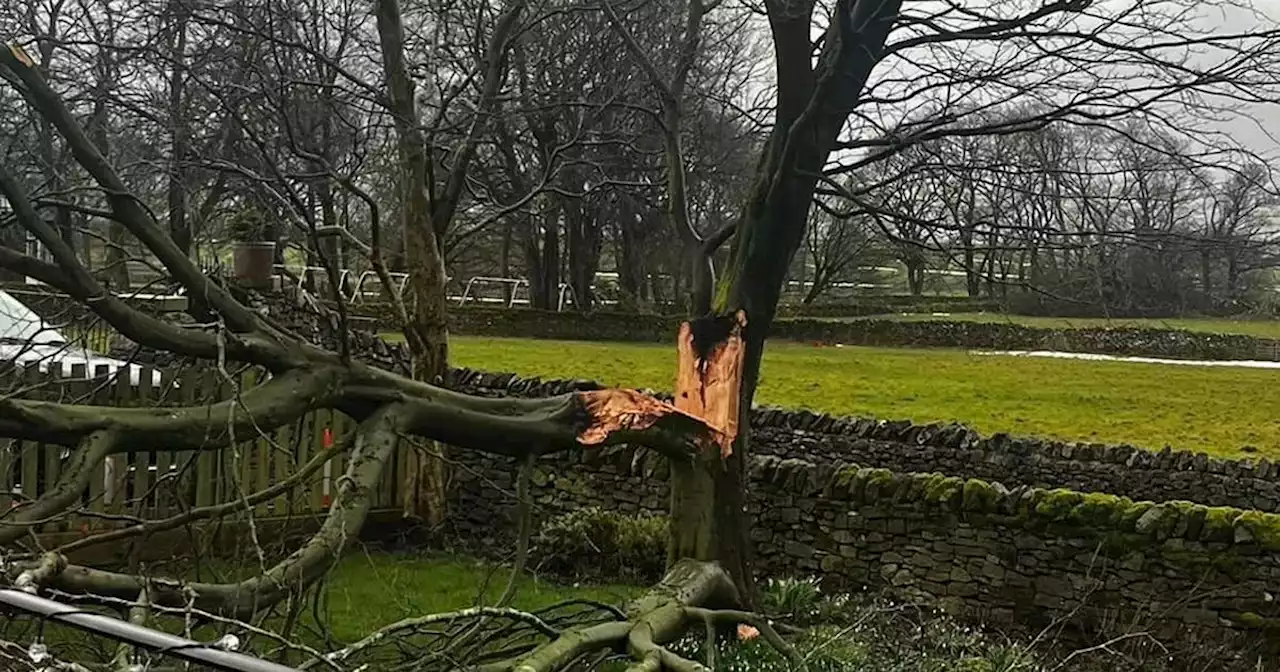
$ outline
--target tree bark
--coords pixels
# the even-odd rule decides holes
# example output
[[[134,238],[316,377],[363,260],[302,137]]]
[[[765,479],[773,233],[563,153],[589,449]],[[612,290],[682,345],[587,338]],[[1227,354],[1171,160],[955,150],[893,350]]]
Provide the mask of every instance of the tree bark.
[[[913,296],[920,296],[923,292],[925,274],[925,270],[922,262],[911,260],[905,263],[908,281],[909,292]]]
[[[620,290],[634,303],[636,308],[642,311],[648,307],[650,295],[648,277],[648,267],[644,250],[644,223],[636,221],[636,211],[631,199],[624,196],[619,198],[616,244]]]
[[[818,179],[839,134],[877,60],[900,6],[900,0],[866,3],[840,0],[836,5],[816,71],[812,61],[809,15],[770,12],[779,90],[775,124],[758,166],[757,178],[734,231],[731,258],[718,285],[709,318],[702,322],[722,325],[709,331],[711,335],[727,333],[726,321],[742,315],[742,359],[736,407],[748,413],[754,400],[766,339],[792,261],[802,241]],[[705,468],[673,477],[672,503],[692,509],[689,513],[673,513],[673,553],[697,558],[713,554],[737,587],[743,600],[753,604],[756,596],[747,505],[745,464],[749,451],[749,423],[743,421],[734,436],[732,446],[716,459],[705,460]]]
[[[574,309],[580,312],[589,312],[594,306],[595,299],[593,287],[598,266],[601,248],[601,236],[592,205],[581,199],[565,199],[564,208],[568,233],[568,242],[570,281],[574,294]]]
[[[172,68],[169,91],[169,118],[171,127],[170,162],[168,178],[168,217],[170,234],[178,248],[188,256],[192,256],[192,232],[187,216],[187,204],[188,200],[185,165],[188,152],[187,138],[188,132],[184,104],[185,82],[185,56],[187,37],[188,12],[183,2],[174,2],[171,6],[174,24],[174,41],[171,47]]]
[[[405,300],[411,321],[405,327],[406,340],[411,352],[414,379],[426,382],[442,381],[447,369],[448,343],[445,298],[445,269],[429,195],[427,147],[419,126],[414,97],[414,85],[405,64],[403,27],[397,0],[379,0],[376,9],[378,30],[383,54],[383,66],[396,130],[399,165],[400,213],[403,231],[405,262],[409,272]],[[404,486],[403,510],[406,516],[419,518],[434,526],[444,521],[446,496],[443,446],[429,446],[409,454]]]
[[[556,310],[560,280],[560,260],[559,209],[552,199],[548,199],[538,213],[525,216],[524,250],[532,307],[545,310]],[[539,218],[543,224],[538,225]]]

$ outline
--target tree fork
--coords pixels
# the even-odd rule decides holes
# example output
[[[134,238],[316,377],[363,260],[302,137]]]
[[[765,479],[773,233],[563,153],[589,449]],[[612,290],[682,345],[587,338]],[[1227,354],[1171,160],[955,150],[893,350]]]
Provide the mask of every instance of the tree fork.
[[[0,515],[0,546],[11,543],[27,535],[31,527],[36,526],[61,513],[77,501],[88,486],[98,465],[109,455],[116,446],[117,436],[108,430],[99,430],[86,437],[72,455],[69,463],[55,486],[49,492],[32,502],[21,505],[7,515]]]
[[[670,670],[676,672],[702,672],[710,668],[672,653],[665,645],[677,639],[696,621],[715,627],[745,623],[757,627],[768,642],[786,656],[794,669],[804,670],[804,661],[778,633],[767,619],[756,613],[734,609],[741,601],[734,581],[720,564],[684,558],[674,563],[662,580],[644,595],[626,606],[627,621],[606,623],[568,631],[515,662],[484,667],[487,672],[552,672],[566,668],[575,661],[595,651],[610,649],[624,650],[636,661],[628,670]],[[708,650],[709,660],[714,660],[714,650]]]

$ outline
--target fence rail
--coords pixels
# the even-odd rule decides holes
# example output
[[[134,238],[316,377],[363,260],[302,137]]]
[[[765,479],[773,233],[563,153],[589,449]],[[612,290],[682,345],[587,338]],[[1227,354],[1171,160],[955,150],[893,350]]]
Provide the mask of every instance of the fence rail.
[[[254,516],[277,517],[326,512],[349,457],[346,450],[320,462],[323,451],[340,444],[352,421],[340,412],[320,409],[272,431],[256,433],[229,447],[199,451],[169,451],[160,446],[132,446],[97,465],[73,511],[35,526],[33,533],[89,533],[119,525],[129,518],[158,519],[178,515],[193,508],[250,499]],[[44,374],[32,367],[8,373],[10,389],[21,389],[21,397],[116,407],[143,407],[196,405],[232,398],[235,389],[246,389],[265,381],[267,373],[249,369],[230,378],[210,369],[173,371],[144,367],[136,379],[123,369],[118,376],[99,366],[91,377],[79,363],[66,375],[54,365]],[[74,448],[13,439],[0,439],[0,521],[24,504],[52,492],[64,480],[69,482]],[[396,507],[402,459],[393,459],[386,467],[381,485],[372,494],[373,509]],[[289,480],[297,482],[275,494],[253,496]]]

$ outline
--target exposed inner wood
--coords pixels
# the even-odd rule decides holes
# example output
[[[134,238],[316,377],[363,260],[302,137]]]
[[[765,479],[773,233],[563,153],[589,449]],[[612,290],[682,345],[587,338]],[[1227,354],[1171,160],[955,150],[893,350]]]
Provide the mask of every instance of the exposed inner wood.
[[[733,444],[738,435],[740,418],[740,396],[746,347],[741,333],[747,322],[745,312],[738,310],[728,334],[708,344],[695,331],[695,326],[690,322],[682,322],[677,339],[678,356],[675,407],[692,416],[700,418],[713,431],[723,459],[732,454]]]
[[[578,433],[578,442],[585,446],[601,445],[612,435],[618,432],[636,432],[651,428],[670,416],[683,416],[697,424],[707,426],[710,430],[710,434],[704,434],[701,439],[719,444],[722,440],[718,431],[697,415],[684,411],[671,404],[651,397],[635,390],[623,389],[607,389],[577,393],[589,419],[587,426]]]

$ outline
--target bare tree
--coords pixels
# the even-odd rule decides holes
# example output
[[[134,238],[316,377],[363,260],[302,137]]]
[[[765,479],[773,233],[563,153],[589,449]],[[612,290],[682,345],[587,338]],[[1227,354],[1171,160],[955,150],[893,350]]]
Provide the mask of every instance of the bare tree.
[[[858,281],[858,266],[877,263],[882,256],[876,248],[877,235],[874,219],[866,213],[840,209],[838,204],[833,206],[825,202],[821,199],[807,230],[801,263],[806,265],[805,281],[809,285],[803,290],[802,303],[806,305],[813,303],[837,283]]]
[[[346,306],[336,298],[332,348],[315,344],[247,304],[250,298],[201,272],[117,166],[121,154],[108,158],[28,52],[17,45],[0,51],[0,75],[31,109],[56,129],[100,205],[95,214],[122,226],[190,296],[200,296],[211,319],[183,327],[138,311],[102,286],[37,209],[31,177],[0,166],[0,186],[14,221],[46,245],[51,262],[0,247],[0,264],[57,288],[140,346],[206,362],[257,367],[261,380],[239,394],[168,407],[162,412],[9,396],[0,399],[0,436],[49,444],[72,455],[63,483],[8,514],[0,542],[19,553],[8,569],[22,584],[127,604],[143,621],[174,609],[256,619],[317,583],[360,530],[387,465],[421,439],[528,461],[554,450],[586,450],[623,440],[661,452],[673,472],[668,576],[621,617],[567,631],[536,628],[537,644],[483,664],[486,669],[536,671],[568,669],[588,653],[624,648],[642,669],[696,669],[663,645],[692,627],[753,623],[777,648],[795,654],[766,621],[747,611],[755,596],[745,470],[750,451],[749,422],[766,340],[789,269],[803,241],[819,184],[847,198],[886,230],[906,224],[925,232],[897,238],[945,249],[947,225],[933,185],[913,173],[913,147],[948,136],[1039,131],[1060,120],[1109,124],[1173,97],[1241,87],[1273,92],[1276,32],[1264,30],[1241,36],[1170,38],[1169,14],[1139,15],[1149,2],[1094,8],[1084,2],[1006,3],[981,11],[952,6],[936,17],[894,0],[838,0],[830,6],[770,0],[763,8],[773,45],[776,104],[748,186],[727,227],[707,232],[689,226],[688,165],[684,160],[682,79],[697,61],[706,13],[725,10],[693,2],[675,28],[676,64],[664,73],[656,57],[615,29],[636,61],[654,66],[648,82],[668,123],[662,133],[668,208],[706,260],[723,241],[731,243],[718,281],[696,280],[696,315],[677,335],[677,387],[674,405],[622,390],[585,391],[545,400],[477,399],[434,385],[445,364],[443,239],[467,200],[471,162],[480,154],[509,76],[508,49],[529,8],[522,3],[439,6],[429,20],[408,20],[395,0],[379,0],[375,14],[379,77],[339,70],[338,78],[391,115],[395,209],[413,277],[405,306],[392,304],[404,321],[414,360],[410,377],[375,367],[359,357],[378,348],[343,324]],[[95,466],[140,444],[177,452],[221,451],[319,409],[334,410],[351,422],[350,459],[317,533],[244,580],[196,582],[71,565],[64,556],[19,546],[30,527],[73,508]],[[1181,232],[1189,221],[1178,190],[1186,177],[1140,170],[1188,153],[1151,138],[1139,139],[1153,154],[1135,151],[1119,190],[1088,184],[1085,209],[1125,214],[1145,231]],[[1046,100],[1025,114],[964,128],[946,114],[882,126],[867,119],[899,98],[894,85],[909,93],[950,88],[998,101],[1033,94]],[[261,132],[255,123],[238,124],[262,165],[248,181],[290,218],[294,197],[266,186],[303,184],[291,171],[308,146]],[[1227,44],[1226,66],[1205,65],[1215,77],[1172,78],[1148,87],[1133,86],[1132,67],[1183,75],[1190,65],[1161,57],[1165,40]],[[947,86],[931,75],[900,76],[887,67],[912,49],[937,50]],[[185,513],[183,518],[218,519],[277,493],[268,488]],[[452,53],[471,67],[415,69],[409,58],[415,44],[432,56]],[[147,519],[95,536],[99,543],[138,536],[174,523]],[[480,610],[447,616],[474,625],[499,616],[529,624],[528,615]],[[874,165],[878,169],[852,191],[832,176]],[[246,24],[238,33],[277,45],[298,42],[284,33],[266,35]],[[370,259],[379,255],[377,200],[370,199]],[[978,43],[1015,54],[1013,59],[968,54],[963,46]],[[1143,20],[1147,44],[1110,40]],[[1167,237],[1146,253],[1178,257]],[[369,640],[395,646],[400,640],[394,627]],[[324,176],[359,197],[336,169]],[[602,11],[616,25],[626,12],[612,5]],[[168,183],[137,170],[139,184]],[[268,104],[242,113],[279,115]],[[418,485],[434,478],[414,465]],[[1127,197],[1135,190],[1150,195],[1144,204]],[[417,96],[419,81],[440,84]],[[328,663],[355,655],[343,648]],[[285,178],[257,179],[277,169]],[[1088,231],[1089,241],[1112,234]],[[1045,76],[1046,61],[1061,67]]]

